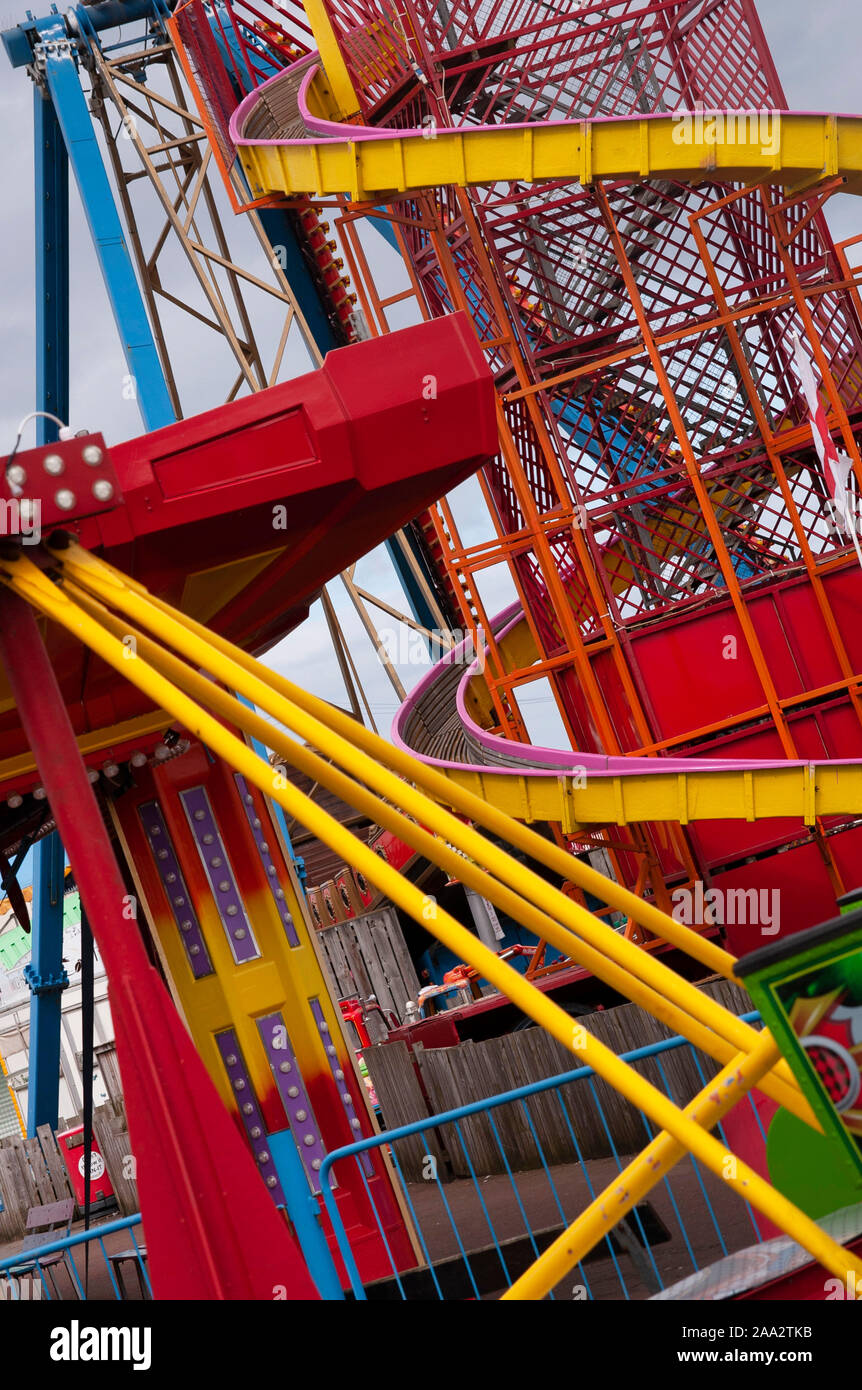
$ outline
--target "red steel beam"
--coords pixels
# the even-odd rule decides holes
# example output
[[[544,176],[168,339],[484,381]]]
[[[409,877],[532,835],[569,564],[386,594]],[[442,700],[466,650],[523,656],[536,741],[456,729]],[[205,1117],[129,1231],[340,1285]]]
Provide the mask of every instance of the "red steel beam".
[[[154,1294],[161,1299],[272,1299],[277,1288],[293,1299],[316,1299],[318,1294],[282,1217],[261,1181],[253,1159],[223,1105],[155,969],[147,958],[103,821],[79,753],[63,699],[31,607],[9,591],[0,594],[0,653],[29,743],[38,763],[53,814],[110,980],[110,1001],[138,1181]]]

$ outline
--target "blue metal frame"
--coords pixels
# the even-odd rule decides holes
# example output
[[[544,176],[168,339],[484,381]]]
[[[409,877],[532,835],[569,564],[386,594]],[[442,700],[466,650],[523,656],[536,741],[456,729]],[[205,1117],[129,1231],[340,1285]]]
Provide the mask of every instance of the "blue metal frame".
[[[27,1130],[29,1137],[34,1137],[39,1126],[46,1123],[54,1130],[58,1128],[61,1016],[61,995],[70,982],[62,962],[64,873],[65,855],[59,836],[54,832],[39,842],[34,850],[32,946],[31,962],[25,967],[23,973],[31,992]]]
[[[318,1203],[309,1186],[308,1179],[291,1132],[286,1129],[267,1134],[267,1142],[285,1197],[285,1207],[310,1274],[322,1298],[328,1301],[344,1300],[344,1295],[333,1258],[321,1223]]]
[[[36,397],[38,409],[51,412],[65,422],[69,421],[69,321],[68,158],[53,103],[39,87],[34,86],[35,241],[36,259]],[[51,443],[57,436],[57,425],[40,417],[37,421],[37,440],[39,444]]]
[[[334,1195],[332,1175],[333,1166],[339,1161],[357,1157],[372,1148],[394,1145],[398,1139],[414,1135],[424,1138],[426,1131],[448,1124],[454,1125],[460,1137],[459,1120],[482,1112],[488,1115],[519,1207],[521,1202],[514,1176],[509,1168],[504,1146],[490,1112],[512,1102],[523,1102],[531,1096],[557,1090],[573,1082],[586,1081],[592,1086],[595,1073],[591,1067],[582,1067],[418,1120],[344,1146],[327,1154],[321,1166],[320,1178],[323,1197],[354,1296],[364,1302],[366,1295]],[[697,1059],[697,1052],[685,1037],[677,1036],[622,1053],[620,1060],[632,1063],[688,1046]],[[395,1149],[390,1147],[391,1158],[401,1180],[406,1201],[440,1297],[442,1297],[410,1198],[406,1183],[401,1174]],[[435,1178],[448,1219],[456,1238],[468,1275],[472,1279],[468,1255],[464,1248],[442,1184]],[[462,1137],[461,1144],[503,1268],[505,1261]],[[585,1177],[591,1201],[596,1195],[575,1134],[563,1108],[563,1113]],[[559,1201],[535,1130],[524,1106],[524,1111],[558,1208]],[[694,1267],[698,1268],[675,1198],[671,1191],[671,1200]],[[607,1235],[606,1241],[626,1298],[630,1297],[612,1245]],[[640,1227],[648,1260],[653,1260],[636,1210],[631,1219]],[[753,1011],[740,1016],[743,1022],[760,1022],[760,1013]],[[719,1229],[712,1207],[701,1184],[714,1228]],[[623,1166],[611,1138],[611,1149],[619,1170]],[[394,1281],[402,1288],[395,1264],[391,1261]],[[596,1096],[598,1112],[606,1124],[603,1110]],[[589,1289],[583,1269],[579,1266],[581,1278]],[[753,1221],[756,1238],[762,1240],[759,1230]],[[653,1130],[646,1124],[648,1139],[653,1137]],[[663,1073],[668,1096],[673,1098]],[[666,1176],[663,1184],[670,1191]],[[531,1229],[524,1215],[526,1230]],[[384,1231],[377,1218],[381,1236]],[[482,1296],[474,1285],[476,1297]],[[366,1183],[366,1192],[374,1204]]]
[[[124,352],[145,428],[149,431],[173,422],[175,418],[157,349],[128,249],[88,107],[80,84],[75,46],[67,37],[63,17],[56,15],[33,22],[39,38],[47,94],[51,100],[76,181]]]
[[[69,1253],[72,1247],[95,1242],[99,1244],[117,1301],[121,1299],[121,1293],[110,1265],[110,1260],[104,1246],[104,1237],[120,1230],[129,1230],[136,1253],[137,1262],[147,1289],[152,1298],[152,1289],[143,1254],[139,1247],[133,1228],[141,1224],[142,1219],[139,1212],[130,1216],[115,1220],[86,1231],[54,1240],[29,1251],[10,1256],[0,1261],[0,1277],[5,1276],[13,1289],[13,1302],[21,1299],[13,1282],[15,1276],[10,1272],[24,1264],[35,1265],[48,1300],[52,1297],[40,1265],[41,1258],[56,1253],[65,1253],[68,1257],[67,1269],[74,1283],[80,1300],[85,1300],[87,1295],[74,1264],[74,1260]]]
[[[69,419],[69,240],[68,157],[54,106],[46,91],[34,86],[35,245],[36,257],[36,407],[50,412],[66,423]],[[27,1130],[31,1138],[42,1123],[57,1129],[60,1063],[61,995],[69,980],[62,966],[64,851],[56,831],[39,842],[34,849],[31,963],[23,971],[31,992]],[[37,442],[43,445],[58,437],[58,425],[42,416],[37,418]]]

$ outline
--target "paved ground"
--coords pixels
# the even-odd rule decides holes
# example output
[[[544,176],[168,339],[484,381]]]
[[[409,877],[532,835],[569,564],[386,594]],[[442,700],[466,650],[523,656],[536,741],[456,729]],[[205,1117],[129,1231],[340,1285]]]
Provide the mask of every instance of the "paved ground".
[[[604,1244],[600,1256],[585,1262],[584,1274],[576,1270],[554,1290],[557,1298],[572,1299],[575,1286],[588,1281],[591,1296],[598,1300],[625,1300],[621,1275],[631,1299],[642,1300],[658,1287],[657,1275],[665,1287],[731,1252],[756,1242],[757,1238],[746,1206],[713,1175],[686,1159],[673,1170],[669,1180],[676,1208],[664,1182],[647,1198],[669,1231],[672,1240],[652,1247],[655,1271],[647,1255],[644,1263],[655,1281],[652,1289],[640,1278],[629,1255],[617,1256],[618,1271]],[[515,1174],[523,1215],[508,1176],[492,1176],[478,1182],[488,1215],[484,1213],[472,1180],[459,1179],[444,1186],[444,1193],[467,1250],[476,1250],[492,1243],[489,1218],[500,1241],[525,1235],[526,1223],[534,1230],[548,1229],[562,1222],[548,1177],[542,1169]],[[410,1184],[410,1195],[433,1261],[459,1253],[457,1241],[439,1193],[431,1183]],[[578,1164],[551,1167],[550,1172],[566,1221],[572,1221],[591,1199],[583,1171]],[[591,1160],[586,1167],[596,1193],[612,1181],[618,1171],[614,1159]],[[677,1212],[681,1213],[694,1261],[686,1243]],[[724,1240],[724,1249],[710,1213],[710,1205]]]
[[[87,1287],[90,1299],[115,1300],[116,1296],[108,1269],[108,1265],[98,1241],[90,1241],[89,1270],[89,1282],[85,1285],[86,1261],[85,1246],[72,1247],[70,1253],[82,1285]],[[130,1229],[126,1229],[107,1234],[102,1240],[107,1256],[134,1248]],[[55,1277],[61,1299],[73,1300],[77,1297],[72,1279],[62,1264],[58,1264],[50,1271]],[[142,1297],[133,1263],[129,1260],[121,1268],[128,1301],[140,1301]],[[20,1248],[20,1240],[0,1246],[0,1260],[17,1253]],[[21,1297],[30,1297],[29,1276],[23,1276]],[[139,1224],[132,1229],[139,1246],[144,1246],[142,1228]],[[83,1231],[83,1220],[73,1224],[72,1234]],[[91,1229],[98,1229],[99,1225],[116,1218],[116,1214],[103,1222],[91,1221]],[[54,1296],[50,1278],[46,1277],[49,1293]],[[48,1297],[43,1290],[42,1298]]]
[[[745,1205],[709,1173],[685,1159],[671,1174],[670,1183],[677,1210],[664,1182],[648,1198],[672,1238],[653,1247],[654,1270],[647,1255],[645,1265],[653,1279],[652,1289],[642,1277],[628,1254],[618,1254],[616,1266],[604,1246],[603,1253],[563,1280],[554,1293],[558,1299],[571,1300],[577,1287],[587,1281],[591,1296],[598,1300],[622,1300],[628,1297],[638,1300],[647,1298],[660,1281],[666,1286],[732,1251],[753,1243],[757,1239]],[[563,1219],[548,1178],[543,1169],[514,1174],[520,1205],[507,1175],[478,1179],[482,1202],[472,1181],[460,1179],[444,1185],[443,1191],[466,1251],[475,1251],[493,1244],[492,1225],[500,1242],[525,1235],[528,1228],[539,1231],[559,1225]],[[458,1254],[458,1242],[436,1184],[409,1184],[410,1197],[433,1261]],[[579,1164],[553,1166],[550,1171],[565,1221],[572,1221],[591,1199],[584,1172]],[[115,1299],[105,1258],[95,1241],[90,1254],[89,1294],[92,1299]],[[595,1192],[613,1180],[618,1168],[612,1159],[590,1161],[586,1167]],[[108,1255],[133,1247],[129,1230],[108,1234],[103,1241]],[[142,1298],[132,1262],[124,1266],[126,1296],[133,1302]],[[70,1277],[58,1266],[56,1276],[62,1298],[74,1298]],[[72,1253],[82,1284],[85,1276],[84,1248],[76,1247]],[[18,1242],[0,1247],[0,1259],[17,1252]],[[712,1218],[709,1203],[724,1240],[724,1249]],[[689,1249],[681,1229],[679,1212],[684,1220]],[[134,1229],[139,1244],[144,1244],[140,1226]],[[81,1221],[72,1228],[76,1232],[83,1229]]]

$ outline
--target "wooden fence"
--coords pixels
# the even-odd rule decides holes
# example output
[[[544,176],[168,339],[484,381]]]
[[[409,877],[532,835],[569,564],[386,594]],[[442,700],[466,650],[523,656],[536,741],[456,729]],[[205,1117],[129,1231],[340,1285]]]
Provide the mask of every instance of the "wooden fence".
[[[404,1041],[368,1047],[363,1053],[389,1129],[577,1068],[577,1055],[567,1051],[541,1028],[535,1027],[478,1043],[468,1041],[451,1048],[425,1049],[418,1044],[411,1055]],[[494,1123],[513,1171],[541,1167],[536,1136],[548,1163],[570,1163],[578,1159],[608,1157],[614,1146],[619,1154],[636,1153],[649,1139],[642,1114],[604,1082],[594,1076],[493,1110]],[[420,1180],[427,1154],[436,1158],[439,1177],[468,1177],[471,1163],[477,1176],[505,1172],[505,1165],[487,1112],[458,1122],[470,1163],[452,1124],[425,1130],[427,1144],[418,1136],[397,1140],[396,1153],[406,1179]],[[664,1092],[666,1082],[673,1100],[683,1107],[720,1068],[708,1057],[685,1046],[635,1064],[637,1071]],[[579,1019],[591,1034],[619,1054],[668,1038],[670,1031],[630,1003]],[[745,991],[724,980],[703,986],[703,992],[739,1015],[752,1007]]]
[[[5,1209],[0,1214],[0,1243],[11,1242],[24,1236],[28,1209],[32,1207],[50,1204],[73,1196],[64,1161],[50,1126],[40,1126],[34,1139],[11,1137],[0,1140],[0,1189]],[[120,1215],[130,1215],[140,1210],[137,1188],[134,1178],[135,1166],[131,1152],[123,1107],[113,1102],[95,1109],[93,1124],[95,1140],[102,1155],[116,1195]],[[74,1150],[76,1156],[84,1150]]]
[[[372,993],[383,1011],[391,1011],[401,1023],[405,1021],[405,1003],[416,998],[420,987],[395,910],[388,908],[323,928],[315,934],[322,951],[324,967],[330,978],[330,986],[335,998],[361,997],[366,1000]],[[387,1030],[380,1016],[370,1012],[367,1019],[368,1035],[376,1042],[386,1036]]]

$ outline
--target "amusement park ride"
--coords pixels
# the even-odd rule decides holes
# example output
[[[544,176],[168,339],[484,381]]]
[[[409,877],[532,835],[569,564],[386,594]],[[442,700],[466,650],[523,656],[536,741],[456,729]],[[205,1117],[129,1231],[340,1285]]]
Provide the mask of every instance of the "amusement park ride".
[[[862,573],[835,481],[844,466],[862,486],[862,306],[851,246],[833,244],[823,209],[835,192],[862,193],[862,118],[790,114],[751,0],[285,0],[106,0],[28,20],[2,34],[8,59],[33,80],[36,141],[38,382],[39,446],[10,453],[0,488],[6,514],[39,523],[6,536],[0,555],[0,651],[6,675],[0,712],[0,849],[13,858],[35,840],[43,879],[59,832],[106,966],[155,1294],[160,1298],[331,1297],[309,1274],[308,1194],[319,1205],[323,1156],[374,1127],[319,957],[285,825],[295,820],[651,1119],[657,1137],[506,1295],[539,1298],[689,1152],[841,1279],[862,1265],[750,1164],[731,1164],[712,1128],[754,1086],[841,1155],[845,1205],[862,1197],[860,1150],[843,1094],[837,1112],[783,1018],[773,957],[736,964],[757,943],[745,927],[708,918],[692,927],[670,915],[676,890],[782,890],[778,961],[797,936],[834,993],[831,960],[808,934],[862,878]],[[271,751],[718,1062],[720,1077],[682,1110],[282,774]],[[401,704],[390,742],[258,661],[301,621],[324,584],[385,540],[421,631],[467,632]],[[119,445],[69,430],[68,169],[71,164],[148,433]],[[334,1194],[363,1282],[417,1266],[420,1256],[388,1159],[376,1148]],[[169,327],[181,310],[209,329],[236,372],[225,403],[185,420]],[[51,1023],[64,979],[49,910],[34,919],[34,1007],[43,1041],[30,1092],[35,1124],[51,1113]],[[747,977],[771,1031],[757,1032],[668,965],[686,957],[702,976]],[[535,681],[550,689],[570,747],[533,744],[521,705]],[[267,281],[235,260],[220,212],[226,197],[268,253]],[[369,226],[402,255],[409,289],[389,297],[374,284]],[[281,333],[271,364],[255,337],[253,294],[277,306]],[[493,567],[506,567],[518,600],[496,615],[482,597]],[[447,493],[475,473],[484,507],[465,524]],[[850,955],[862,942],[853,914],[823,938]],[[293,335],[316,370],[282,381]],[[418,321],[390,334],[396,303]],[[338,1282],[346,1274],[320,1203]],[[183,297],[189,275],[206,310]]]

